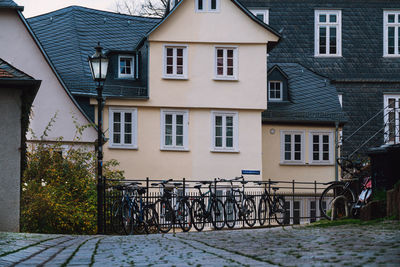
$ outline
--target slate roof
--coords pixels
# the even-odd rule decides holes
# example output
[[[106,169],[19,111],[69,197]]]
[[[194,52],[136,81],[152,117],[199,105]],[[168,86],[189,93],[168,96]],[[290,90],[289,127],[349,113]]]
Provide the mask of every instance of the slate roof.
[[[17,80],[33,80],[35,79],[28,75],[14,67],[13,66],[2,59],[0,57],[0,79]]]
[[[269,25],[278,30],[282,36],[280,43],[272,50],[268,59],[270,63],[276,63],[289,62],[300,63],[313,71],[328,77],[333,81],[388,82],[400,81],[400,58],[383,58],[383,10],[388,9],[400,9],[400,1],[396,0],[329,0],[307,0],[303,1],[297,0],[239,0],[248,8],[261,7],[269,9]],[[342,58],[314,58],[314,9],[340,9],[342,13]]]
[[[0,8],[8,8],[20,10],[21,10],[22,12],[23,8],[22,6],[18,6],[14,1],[10,0],[0,0]]]
[[[263,122],[286,122],[291,123],[295,122],[314,123],[331,123],[338,122],[343,123],[347,121],[345,114],[342,112],[338,98],[336,88],[330,84],[328,79],[315,73],[301,65],[296,63],[277,63],[269,66],[272,68],[276,65],[288,76],[288,97],[289,101],[281,102],[268,102],[267,110],[263,112],[262,117]]]
[[[28,22],[56,69],[73,95],[96,95],[95,85],[91,77],[89,66],[87,60],[88,56],[94,54],[94,48],[100,40],[101,46],[107,51],[115,50],[120,51],[133,51],[136,46],[147,32],[160,20],[158,19],[133,16],[102,11],[76,6],[72,6],[28,19]],[[128,85],[114,84],[111,82],[106,82],[104,89],[104,96],[122,96],[135,98],[137,97],[142,98],[147,96],[147,89],[142,87],[133,87]]]

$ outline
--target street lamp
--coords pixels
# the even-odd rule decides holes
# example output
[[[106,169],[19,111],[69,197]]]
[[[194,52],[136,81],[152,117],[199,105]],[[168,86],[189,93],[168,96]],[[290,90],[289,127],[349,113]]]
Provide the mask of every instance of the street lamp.
[[[103,134],[102,130],[103,116],[103,95],[102,95],[104,83],[106,79],[108,64],[108,58],[103,54],[102,49],[99,42],[95,49],[96,51],[94,55],[88,58],[88,60],[93,80],[95,81],[96,85],[98,106],[97,127],[98,138],[97,139],[98,144],[97,147],[97,214],[97,219],[98,233],[103,234],[104,232],[104,212],[103,208],[104,202],[104,197],[105,181],[103,178],[103,173],[102,169],[103,161]]]

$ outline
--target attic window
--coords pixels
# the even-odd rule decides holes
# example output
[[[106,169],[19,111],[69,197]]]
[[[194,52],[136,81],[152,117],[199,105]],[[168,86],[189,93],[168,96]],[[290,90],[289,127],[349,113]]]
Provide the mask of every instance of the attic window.
[[[400,55],[400,11],[384,11],[384,56],[392,56],[399,57]]]
[[[280,81],[269,81],[268,86],[269,96],[269,100],[272,101],[282,101],[283,89],[283,83]]]
[[[255,16],[266,24],[270,23],[269,22],[269,10],[265,9],[250,9],[250,13],[251,11]]]
[[[118,64],[119,68],[118,77],[121,78],[134,78],[134,65],[133,67],[134,57],[132,56],[119,56]]]
[[[195,0],[195,8],[196,12],[219,12],[220,6],[220,0]]]

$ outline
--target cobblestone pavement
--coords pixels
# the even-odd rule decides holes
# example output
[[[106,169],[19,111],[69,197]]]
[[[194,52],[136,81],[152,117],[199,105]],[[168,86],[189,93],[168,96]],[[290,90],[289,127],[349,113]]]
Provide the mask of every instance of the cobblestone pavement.
[[[295,266],[400,266],[400,225],[397,221],[370,225],[347,225],[331,227],[293,227],[237,230],[229,231],[195,232],[187,233],[146,235],[140,236],[82,236],[0,233],[0,266],[152,266]]]

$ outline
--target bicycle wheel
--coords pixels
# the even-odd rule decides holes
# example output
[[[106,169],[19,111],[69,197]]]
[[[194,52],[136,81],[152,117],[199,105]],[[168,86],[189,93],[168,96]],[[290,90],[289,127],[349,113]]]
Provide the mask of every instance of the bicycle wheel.
[[[346,216],[346,208],[350,214],[351,207],[355,202],[356,197],[353,191],[342,183],[334,183],[327,187],[323,192],[319,200],[319,206],[321,217],[328,219],[331,219],[332,214],[335,218],[342,218]],[[333,212],[332,205],[335,204],[335,209],[334,214],[331,213]],[[347,202],[347,207],[345,206]]]
[[[256,208],[254,200],[251,198],[246,198],[244,201],[243,209],[243,213],[245,221],[248,226],[252,227],[255,225],[256,221]]]
[[[236,202],[233,198],[229,197],[228,197],[225,202],[224,205],[225,212],[226,214],[225,218],[225,222],[228,227],[229,228],[233,228],[235,225],[237,218],[237,213]]]
[[[193,225],[194,227],[197,231],[201,231],[204,229],[205,223],[205,209],[203,204],[201,200],[200,202],[200,199],[194,199],[191,206],[191,212]]]
[[[158,219],[158,215],[153,205],[148,205],[150,206],[145,206],[144,211],[145,226],[145,230],[147,234],[156,233],[158,233],[159,229]]]
[[[258,209],[258,215],[260,226],[263,226],[265,224],[268,212],[267,200],[263,197],[262,197],[259,202]]]
[[[111,215],[111,224],[113,233],[121,235],[121,234],[125,234],[123,227],[122,216],[122,202],[119,198],[119,200],[115,200],[112,206]]]
[[[221,200],[219,199],[215,199],[217,200],[212,200],[211,209],[211,215],[212,225],[213,225],[215,229],[219,230],[223,228],[225,225],[225,211],[224,206]]]
[[[184,199],[183,199],[179,201],[179,207],[177,211],[177,216],[176,216],[178,223],[180,226],[183,232],[187,232],[191,229],[192,225],[191,214],[190,206],[188,201]]]
[[[163,233],[168,233],[171,229],[173,224],[174,218],[174,212],[169,201],[165,200],[161,200],[156,203],[156,204],[159,216],[159,231]]]
[[[133,216],[132,225],[132,229],[133,233],[138,234],[144,234],[147,232],[146,231],[145,210],[143,209],[141,210],[137,204],[138,203],[134,203],[132,210],[132,218]]]
[[[122,206],[121,210],[122,214],[122,224],[123,232],[128,235],[128,234],[132,234],[132,220],[133,218],[131,212],[130,206],[128,202],[126,201],[122,201]]]
[[[285,201],[284,197],[280,196],[277,196],[275,200],[276,200],[274,204],[273,211],[275,218],[276,222],[280,225],[284,224],[285,220],[286,212],[286,208]]]

